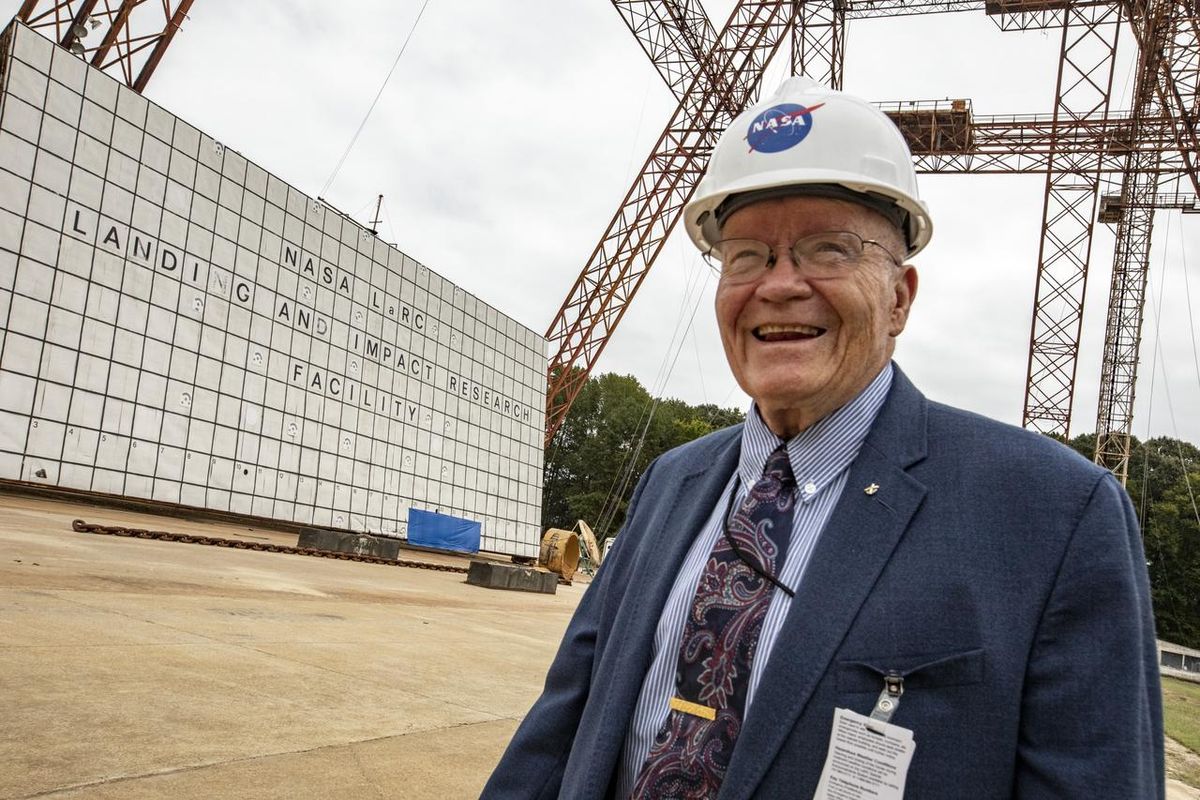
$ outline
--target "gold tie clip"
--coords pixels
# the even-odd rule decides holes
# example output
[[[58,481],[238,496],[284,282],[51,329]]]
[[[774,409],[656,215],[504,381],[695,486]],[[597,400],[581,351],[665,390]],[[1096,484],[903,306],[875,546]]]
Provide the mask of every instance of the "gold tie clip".
[[[670,701],[670,707],[671,709],[712,721],[716,719],[716,709],[705,705],[688,701],[678,697],[672,697]]]

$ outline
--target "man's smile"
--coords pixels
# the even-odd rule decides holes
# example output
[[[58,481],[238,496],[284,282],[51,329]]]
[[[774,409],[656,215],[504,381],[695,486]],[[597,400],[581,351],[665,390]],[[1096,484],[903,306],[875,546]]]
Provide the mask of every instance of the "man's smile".
[[[802,340],[815,338],[825,333],[825,329],[813,326],[800,324],[763,324],[752,329],[753,336],[758,340],[764,342],[776,342]]]

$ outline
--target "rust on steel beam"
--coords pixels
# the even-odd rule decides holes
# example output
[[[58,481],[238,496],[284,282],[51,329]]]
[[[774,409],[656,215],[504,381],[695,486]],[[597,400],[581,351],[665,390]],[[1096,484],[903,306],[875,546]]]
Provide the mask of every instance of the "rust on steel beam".
[[[194,0],[73,0],[25,0],[18,15],[23,22],[46,35],[49,29],[53,29],[52,39],[65,49],[83,48],[82,54],[97,68],[110,72],[118,72],[126,85],[139,92],[143,91],[189,12]],[[106,27],[99,42],[89,48],[82,37],[90,33],[89,28]]]
[[[985,0],[848,0],[844,4],[846,16],[850,19],[858,19],[960,12],[985,10]]]
[[[613,5],[677,99],[681,99],[685,88],[702,65],[715,66],[716,62],[704,57],[715,46],[717,34],[703,9],[696,0],[613,0]],[[843,0],[826,3],[792,0],[792,74],[805,74],[835,88],[841,88],[844,57],[844,13]],[[710,68],[707,78],[711,86],[725,88],[726,76]]]
[[[18,11],[17,18],[32,28],[44,33],[45,29],[53,28],[53,33],[47,36],[56,42],[61,42],[69,30],[75,15],[74,6],[76,0],[54,0],[50,2],[41,3],[37,0],[26,0]]]
[[[1109,469],[1124,485],[1128,477],[1138,362],[1154,217],[1153,201],[1158,187],[1158,152],[1134,151],[1129,154],[1121,190],[1104,345],[1096,426],[1095,462]],[[1172,91],[1164,92],[1160,77],[1164,70],[1161,61],[1169,55],[1168,44],[1180,19],[1176,0],[1146,0],[1129,4],[1129,15],[1138,39],[1139,55],[1134,91],[1133,138],[1139,138],[1142,118],[1160,114]]]
[[[59,41],[60,46],[69,50],[73,44],[79,40],[79,31],[83,29],[97,4],[98,0],[84,0],[72,16],[72,23],[68,26],[66,31]]]
[[[790,28],[790,6],[783,0],[773,2],[740,0],[718,37],[716,45],[698,68],[665,129],[546,333],[554,351],[549,361],[546,442],[553,437],[644,278],[703,173],[715,141],[736,112],[756,96],[763,71]],[[716,87],[707,79],[711,74],[724,76]]]
[[[1097,152],[1072,153],[1053,137],[1045,188],[1023,415],[1023,426],[1045,433],[1068,437],[1072,411],[1079,344],[1095,214],[1100,184],[1100,158]],[[1121,11],[1117,6],[1071,6],[1064,10],[1054,112],[1054,121],[1108,116]]]
[[[1144,208],[1159,210],[1178,210],[1184,213],[1200,213],[1200,196],[1191,193],[1171,192],[1156,192],[1152,194],[1146,194],[1139,198],[1130,196],[1118,195],[1102,197],[1099,222],[1117,223],[1126,210]]]
[[[733,96],[728,75],[722,71],[719,61],[708,56],[717,47],[718,35],[701,6],[696,0],[613,0],[614,6],[676,99],[681,101],[700,70],[704,70],[709,90],[719,98]],[[735,116],[737,109],[730,109]]]
[[[1173,0],[1161,16],[1162,32],[1155,30],[1151,21],[1161,18],[1153,9],[1155,5],[1145,0],[1129,0],[1129,14],[1134,34],[1138,40],[1140,49],[1152,52],[1157,63],[1148,79],[1153,79],[1157,100],[1172,119],[1180,150],[1184,151],[1193,191],[1200,193],[1200,175],[1195,154],[1200,148],[1200,109],[1196,106],[1200,97],[1200,31],[1196,4],[1190,0]]]
[[[681,99],[702,64],[714,64],[705,57],[716,47],[718,34],[698,0],[613,0],[613,5],[663,79],[668,88],[677,99]]]
[[[842,90],[846,27],[846,8],[843,0],[792,0],[793,18],[791,61],[791,71],[793,75],[804,75],[838,90]]]
[[[875,104],[892,122],[900,131],[913,155],[915,164],[923,155],[949,155],[970,157],[976,153],[976,128],[978,123],[974,115],[971,101],[967,99],[947,99],[949,100],[888,102]]]
[[[913,153],[914,166],[921,174],[1045,174],[1055,153],[1075,157],[1097,155],[1099,174],[1124,174],[1130,152],[1150,151],[1162,154],[1155,171],[1165,179],[1186,178],[1187,167],[1174,136],[1170,117],[1160,115],[1142,118],[1136,139],[1132,131],[1132,111],[1110,111],[1106,117],[1056,118],[1050,114],[974,116],[968,100],[943,101],[901,101],[876,104],[899,127]]]
[[[1112,6],[1117,0],[985,0],[985,11],[1001,31],[1021,31],[1059,29],[1065,24],[1070,24],[1072,12],[1076,13],[1083,7]]]
[[[174,12],[170,17],[162,33],[158,36],[153,49],[141,69],[132,86],[139,93],[143,92],[167,48],[182,25],[192,5],[193,0],[180,0]]]
[[[1105,336],[1096,425],[1095,462],[1111,471],[1124,485],[1128,477],[1136,385],[1151,241],[1155,210],[1138,204],[1139,196],[1153,194],[1155,186],[1154,174],[1137,172],[1129,174],[1123,193],[1133,201],[1123,212],[1118,227]]]
[[[129,19],[134,7],[144,0],[122,0],[121,5],[114,13],[109,7],[109,27],[101,43],[92,54],[91,62],[93,66],[102,69],[106,67],[105,60],[112,49],[117,46],[119,40],[124,35],[129,40],[128,27]],[[123,69],[126,85],[132,85],[132,74],[123,61],[119,61]],[[110,1],[105,0],[107,7]]]
[[[1002,31],[1018,31],[1061,27],[1063,20],[1063,12],[1068,6],[1079,7],[1088,6],[1111,5],[1114,0],[1017,0],[845,0],[847,19],[857,19],[984,11]]]

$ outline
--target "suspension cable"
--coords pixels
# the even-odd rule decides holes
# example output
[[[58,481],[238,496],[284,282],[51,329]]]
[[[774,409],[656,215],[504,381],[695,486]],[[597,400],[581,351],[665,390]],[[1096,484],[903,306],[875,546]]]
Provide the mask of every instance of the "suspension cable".
[[[358,139],[380,99],[398,64],[405,51],[430,0],[424,0],[412,25],[393,62],[368,109],[346,148],[323,187],[319,197],[326,197],[329,190]]]
[[[605,500],[597,527],[601,539],[605,538],[619,508],[621,500],[626,494],[663,392],[681,353],[688,334],[691,330],[703,291],[709,284],[709,271],[703,267],[693,270],[687,282],[679,316],[654,383],[650,389],[651,398],[644,407],[638,425],[640,429],[635,442],[628,452]]]

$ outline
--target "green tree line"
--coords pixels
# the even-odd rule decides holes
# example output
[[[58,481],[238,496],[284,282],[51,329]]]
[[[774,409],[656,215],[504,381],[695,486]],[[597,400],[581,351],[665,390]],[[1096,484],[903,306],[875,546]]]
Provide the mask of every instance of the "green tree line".
[[[598,539],[615,534],[623,523],[629,499],[639,477],[655,457],[672,448],[744,419],[744,412],[708,404],[693,406],[676,399],[655,400],[634,377],[605,373],[587,380],[546,452],[543,499],[543,530],[550,527],[571,529],[580,518],[594,527]]]
[[[1170,437],[1157,437],[1145,441],[1133,440],[1126,488],[1139,518],[1150,576],[1158,637],[1193,648],[1200,648],[1200,500],[1200,450],[1195,445]],[[1095,434],[1083,434],[1071,440],[1069,445],[1088,458],[1094,453]]]
[[[622,524],[636,481],[654,458],[669,449],[744,419],[744,412],[708,404],[694,406],[674,399],[656,401],[634,377],[605,374],[588,379],[546,453],[542,527],[572,528],[580,518],[594,527],[599,538],[616,534]],[[1151,582],[1159,638],[1200,649],[1200,448],[1168,436],[1134,442],[1127,488],[1140,520]],[[1068,444],[1090,460],[1094,451],[1095,435],[1086,433],[1071,440]]]

